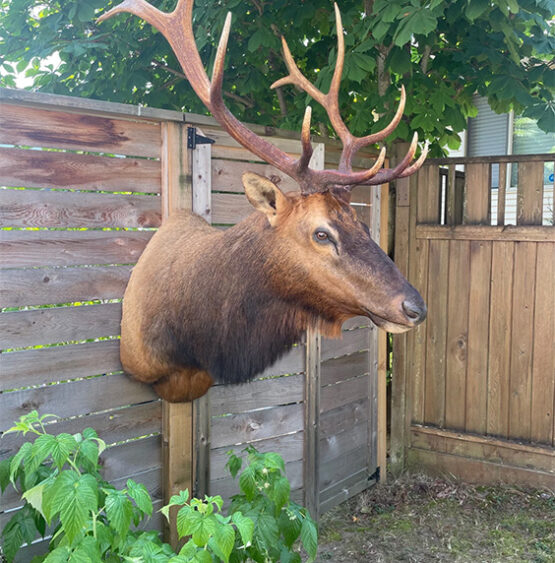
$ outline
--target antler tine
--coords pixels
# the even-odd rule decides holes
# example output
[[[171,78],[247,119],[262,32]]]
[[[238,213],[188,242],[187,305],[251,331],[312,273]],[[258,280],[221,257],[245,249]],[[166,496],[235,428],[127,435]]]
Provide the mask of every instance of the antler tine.
[[[313,153],[313,149],[311,143],[310,136],[311,114],[312,110],[311,106],[307,106],[303,120],[301,135],[301,140],[302,152],[297,164],[298,168],[301,173],[308,169],[309,163]]]
[[[144,0],[124,0],[122,3],[102,16],[98,21],[103,21],[117,13],[129,12],[144,19],[162,33],[168,41],[179,61],[183,71],[198,97],[233,138],[246,148],[258,156],[299,181],[295,159],[254,133],[244,125],[228,110],[223,101],[222,90],[224,59],[231,23],[231,14],[227,16],[217,52],[213,76],[214,83],[211,84],[205,71],[197,49],[192,28],[192,14],[193,0],[180,0],[172,13],[161,12]]]

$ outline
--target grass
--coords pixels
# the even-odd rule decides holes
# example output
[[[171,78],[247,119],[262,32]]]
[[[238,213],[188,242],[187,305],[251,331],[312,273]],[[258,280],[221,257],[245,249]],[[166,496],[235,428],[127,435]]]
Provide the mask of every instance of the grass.
[[[323,516],[320,525],[320,543],[318,561],[347,562],[454,562],[493,563],[526,561],[544,563],[555,561],[555,492],[545,490],[527,490],[512,486],[476,486],[420,475],[406,475],[394,481],[375,487],[337,507]]]

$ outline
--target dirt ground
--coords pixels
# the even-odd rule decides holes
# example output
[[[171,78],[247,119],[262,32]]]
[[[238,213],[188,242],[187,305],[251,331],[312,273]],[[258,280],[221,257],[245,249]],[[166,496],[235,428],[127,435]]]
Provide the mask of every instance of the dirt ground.
[[[378,485],[325,514],[321,519],[318,562],[412,562],[462,562],[471,561],[476,563],[519,562],[555,562],[555,492],[546,490],[528,490],[506,486],[489,487],[473,486],[421,475],[407,476],[383,485]]]

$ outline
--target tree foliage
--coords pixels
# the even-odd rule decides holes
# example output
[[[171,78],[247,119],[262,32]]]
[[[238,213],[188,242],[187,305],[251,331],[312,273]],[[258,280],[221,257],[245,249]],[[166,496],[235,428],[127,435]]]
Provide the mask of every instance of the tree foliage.
[[[537,120],[539,127],[548,132],[555,129],[555,102],[554,28],[548,22],[555,12],[554,0],[342,0],[340,4],[346,36],[346,58],[340,103],[343,115],[353,133],[361,135],[378,128],[393,115],[401,83],[407,88],[408,99],[405,116],[395,135],[408,140],[414,130],[435,143],[435,153],[443,146],[457,147],[458,133],[466,127],[466,118],[474,114],[473,93],[485,96],[496,112],[514,111]],[[15,73],[24,71],[35,79],[33,88],[43,91],[198,112],[206,112],[181,74],[179,65],[162,35],[134,16],[122,14],[98,26],[94,21],[104,10],[118,3],[107,0],[2,0],[0,18],[1,85],[13,87]],[[202,59],[210,67],[226,12],[231,10],[234,21],[227,56],[224,88],[228,106],[241,120],[298,129],[308,97],[289,85],[273,93],[269,84],[286,74],[279,38],[283,33],[302,72],[325,92],[332,76],[336,54],[335,27],[332,2],[271,0],[195,0],[194,29]],[[57,68],[42,68],[40,61],[57,52],[61,61]],[[322,129],[328,127],[324,110],[315,106],[314,123]],[[173,9],[175,0],[152,1],[165,12]]]

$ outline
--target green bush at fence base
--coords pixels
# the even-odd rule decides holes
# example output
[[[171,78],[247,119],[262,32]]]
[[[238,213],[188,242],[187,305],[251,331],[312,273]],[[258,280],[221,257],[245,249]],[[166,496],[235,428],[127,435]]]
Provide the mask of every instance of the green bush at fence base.
[[[3,494],[10,483],[20,491],[24,504],[7,523],[2,532],[2,555],[11,563],[22,546],[49,535],[49,553],[34,558],[33,562],[55,563],[62,562],[88,563],[125,561],[137,563],[162,562],[238,562],[252,560],[259,562],[273,561],[301,563],[299,540],[312,561],[317,554],[317,527],[305,509],[290,501],[290,484],[286,477],[283,459],[276,453],[260,453],[253,447],[246,448],[247,464],[239,476],[240,493],[232,498],[229,515],[223,513],[223,502],[220,496],[189,499],[188,490],[174,496],[160,511],[170,521],[170,507],[177,507],[175,523],[179,537],[187,540],[178,553],[160,539],[157,531],[140,531],[135,528],[153,513],[152,500],[145,486],[128,478],[125,488],[120,490],[102,479],[98,458],[106,446],[93,429],[87,428],[80,433],[53,435],[47,432],[45,422],[54,415],[39,415],[35,410],[19,419],[7,433],[16,432],[36,435],[34,442],[25,442],[14,456],[0,462],[0,486]],[[230,451],[227,466],[234,479],[241,470],[244,461]]]

